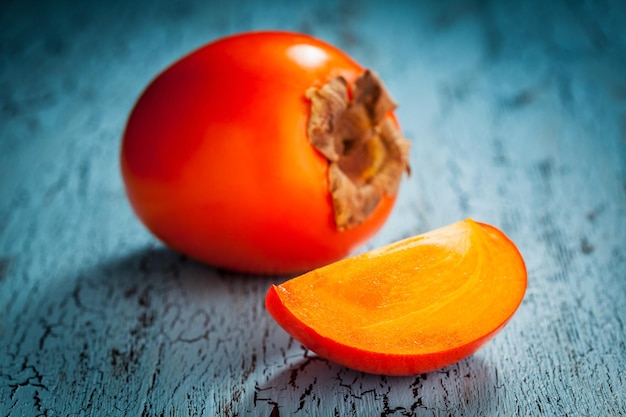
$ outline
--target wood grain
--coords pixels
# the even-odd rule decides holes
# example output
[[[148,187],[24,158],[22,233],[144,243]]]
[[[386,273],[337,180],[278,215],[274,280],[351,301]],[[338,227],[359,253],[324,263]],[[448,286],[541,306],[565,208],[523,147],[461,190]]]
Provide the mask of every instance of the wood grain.
[[[396,2],[383,7],[376,2],[224,2],[43,2],[22,1],[0,4],[0,307],[0,416],[133,416],[286,415],[345,416],[626,415],[626,31],[626,6],[620,1],[578,2],[517,2],[445,1]],[[307,32],[340,46],[362,63],[378,72],[399,104],[398,117],[411,143],[412,176],[403,183],[398,203],[387,225],[364,250],[470,217],[499,226],[517,243],[527,262],[530,284],[522,306],[508,327],[476,355],[437,372],[402,379],[357,373],[324,360],[294,342],[270,319],[262,304],[267,287],[283,278],[237,275],[194,262],[164,247],[145,231],[129,209],[119,175],[118,158],[120,139],[128,112],[147,83],[173,60],[224,34],[260,28],[277,28]]]

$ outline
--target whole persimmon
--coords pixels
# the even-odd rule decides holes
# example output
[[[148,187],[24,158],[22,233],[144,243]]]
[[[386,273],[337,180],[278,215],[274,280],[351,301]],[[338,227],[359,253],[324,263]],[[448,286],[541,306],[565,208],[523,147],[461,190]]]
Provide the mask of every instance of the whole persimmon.
[[[123,137],[121,153],[122,176],[130,203],[139,218],[154,235],[171,247],[191,257],[217,267],[251,273],[290,273],[308,270],[343,258],[378,231],[390,214],[403,173],[408,171],[408,141],[402,137],[393,112],[395,105],[377,75],[361,66],[339,49],[307,35],[285,32],[252,32],[230,36],[211,43],[184,57],[167,68],[150,83],[132,110]]]

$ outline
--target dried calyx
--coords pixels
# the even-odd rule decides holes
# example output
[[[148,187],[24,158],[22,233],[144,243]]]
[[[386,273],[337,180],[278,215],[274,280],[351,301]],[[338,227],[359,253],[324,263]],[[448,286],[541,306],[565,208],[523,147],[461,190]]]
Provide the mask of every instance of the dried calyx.
[[[320,88],[312,88],[306,93],[311,102],[311,113],[308,128],[309,141],[329,162],[329,181],[334,209],[336,226],[340,230],[345,230],[364,222],[378,205],[384,195],[396,195],[403,172],[409,173],[408,155],[409,143],[400,133],[389,114],[396,106],[376,74],[367,70],[351,85],[342,77],[336,77]]]

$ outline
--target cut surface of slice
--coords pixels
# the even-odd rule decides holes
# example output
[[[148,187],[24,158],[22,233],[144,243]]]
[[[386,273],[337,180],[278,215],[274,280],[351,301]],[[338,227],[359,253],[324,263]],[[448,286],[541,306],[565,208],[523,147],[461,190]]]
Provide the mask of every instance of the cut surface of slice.
[[[471,355],[505,326],[521,303],[527,284],[527,273],[523,258],[513,242],[495,227],[468,219],[424,234],[406,239],[317,269],[270,288],[266,298],[266,306],[270,314],[285,330],[306,347],[321,356],[350,368],[370,373],[392,375],[413,375],[439,369]]]

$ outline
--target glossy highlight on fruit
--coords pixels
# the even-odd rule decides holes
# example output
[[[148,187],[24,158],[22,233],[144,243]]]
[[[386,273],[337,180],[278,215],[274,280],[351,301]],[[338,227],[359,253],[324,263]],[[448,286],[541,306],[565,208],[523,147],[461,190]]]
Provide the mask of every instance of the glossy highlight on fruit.
[[[252,32],[231,36],[215,41],[180,59],[155,78],[138,100],[128,120],[121,148],[121,170],[128,198],[137,216],[153,234],[171,247],[193,258],[220,268],[255,273],[290,273],[306,271],[345,257],[377,232],[386,220],[394,204],[400,178],[408,168],[408,142],[401,137],[393,111],[394,104],[374,72],[368,71],[336,47],[306,35],[286,32]]]
[[[493,337],[507,324],[522,301],[527,284],[527,274],[524,261],[514,243],[495,227],[469,219],[331,264],[271,287],[266,295],[266,306],[269,313],[285,330],[306,347],[323,357],[353,369],[369,373],[391,375],[412,375],[437,370],[471,355]]]

